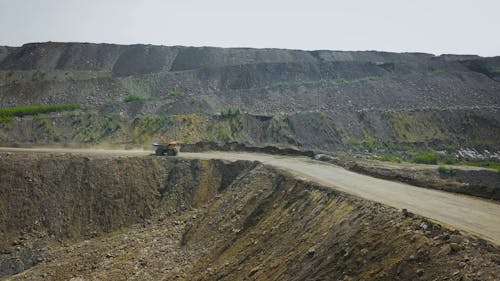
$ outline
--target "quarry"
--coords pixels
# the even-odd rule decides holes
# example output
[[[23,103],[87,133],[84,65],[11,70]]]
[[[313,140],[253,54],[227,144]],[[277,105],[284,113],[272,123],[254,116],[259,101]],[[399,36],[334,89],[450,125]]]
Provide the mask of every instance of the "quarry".
[[[26,44],[20,47],[0,47],[0,280],[436,280],[499,280],[500,270],[500,58],[459,55],[435,55],[420,53],[321,51],[46,42]],[[154,150],[158,146],[175,144],[175,150]]]

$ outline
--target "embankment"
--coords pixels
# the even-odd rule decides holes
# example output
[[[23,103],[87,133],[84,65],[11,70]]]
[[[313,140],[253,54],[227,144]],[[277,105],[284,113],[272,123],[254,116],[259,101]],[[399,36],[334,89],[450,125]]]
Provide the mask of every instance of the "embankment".
[[[53,154],[0,153],[0,238],[1,244],[0,275],[13,280],[68,280],[72,278],[107,280],[417,280],[432,280],[452,277],[458,280],[494,280],[500,273],[500,248],[416,216],[403,216],[398,210],[360,199],[317,185],[299,180],[285,173],[255,162],[142,157],[92,156]]]

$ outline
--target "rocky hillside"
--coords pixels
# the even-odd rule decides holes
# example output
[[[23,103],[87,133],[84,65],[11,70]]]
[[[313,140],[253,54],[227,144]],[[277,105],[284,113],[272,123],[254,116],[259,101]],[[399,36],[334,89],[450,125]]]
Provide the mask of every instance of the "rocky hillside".
[[[81,111],[38,116],[34,122],[32,117],[19,117],[0,123],[0,144],[116,143],[123,144],[144,143],[151,139],[172,138],[188,142],[207,141],[236,141],[254,145],[275,144],[325,150],[380,148],[410,146],[441,148],[445,147],[487,149],[495,151],[500,149],[500,57],[488,58],[473,56],[444,55],[440,56],[418,53],[310,51],[271,49],[231,49],[199,47],[65,43],[35,43],[16,48],[0,47],[0,108],[36,105],[77,104],[84,106]],[[41,126],[39,122],[51,123],[53,131]],[[79,137],[74,131],[87,132]]]
[[[297,179],[285,173],[257,163],[240,161],[231,163],[218,160],[189,160],[172,158],[91,156],[0,153],[0,276],[10,280],[483,280],[496,280],[500,273],[500,249],[489,243],[410,214],[406,216],[398,210],[363,200]]]

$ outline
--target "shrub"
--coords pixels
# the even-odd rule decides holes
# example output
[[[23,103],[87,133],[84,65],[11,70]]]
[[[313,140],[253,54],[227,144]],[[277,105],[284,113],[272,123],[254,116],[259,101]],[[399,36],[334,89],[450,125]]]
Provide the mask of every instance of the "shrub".
[[[451,156],[447,156],[443,158],[442,162],[449,165],[457,164],[458,163],[458,159],[454,157]]]
[[[226,110],[222,110],[221,109],[220,116],[224,118],[237,117],[241,115],[241,112],[239,108],[236,108],[232,109],[230,108]]]
[[[12,108],[0,109],[0,118],[6,120],[11,120],[15,116],[20,117],[24,116],[41,114],[45,113],[65,111],[73,110],[82,108],[77,104],[62,104],[64,105],[59,105],[37,106],[20,107]]]
[[[229,141],[231,138],[231,134],[228,130],[221,128],[219,132],[219,134],[223,141]]]
[[[383,161],[392,162],[401,163],[402,161],[403,160],[399,157],[391,155],[381,155],[379,158],[379,160]]]
[[[283,82],[279,82],[273,85],[276,87],[281,88],[287,88],[289,87],[289,83],[285,81],[281,81]]]
[[[418,153],[413,156],[412,161],[412,162],[416,163],[425,164],[437,164],[439,157],[437,153],[435,152],[428,152],[426,153]]]
[[[367,144],[369,152],[374,152],[377,148],[378,147],[377,142],[375,139],[369,139],[367,142]]]
[[[13,117],[9,116],[0,116],[0,123],[8,123],[13,121]]]
[[[451,167],[443,166],[439,166],[438,170],[440,174],[449,175],[447,176],[452,176],[456,174],[456,170]]]
[[[230,123],[231,129],[237,132],[242,130],[243,126],[242,121],[243,123],[241,116],[237,116],[236,118],[231,118]]]
[[[170,91],[170,96],[173,97],[180,97],[182,96],[182,92],[178,91],[179,90],[175,90],[171,92]]]

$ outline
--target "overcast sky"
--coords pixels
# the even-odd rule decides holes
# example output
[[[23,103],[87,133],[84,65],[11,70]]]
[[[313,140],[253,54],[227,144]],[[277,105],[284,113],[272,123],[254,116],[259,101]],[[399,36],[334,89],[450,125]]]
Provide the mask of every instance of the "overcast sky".
[[[351,0],[347,1],[325,0],[146,0],[0,0],[0,45],[18,46],[30,42],[60,41],[99,42],[127,44],[138,43],[164,45],[172,45],[275,48],[349,50],[378,50],[382,51],[475,54],[486,56],[500,55],[500,0]]]

